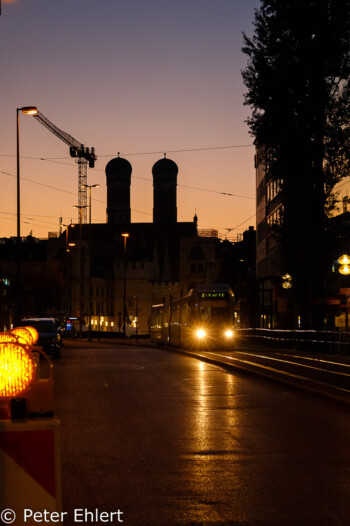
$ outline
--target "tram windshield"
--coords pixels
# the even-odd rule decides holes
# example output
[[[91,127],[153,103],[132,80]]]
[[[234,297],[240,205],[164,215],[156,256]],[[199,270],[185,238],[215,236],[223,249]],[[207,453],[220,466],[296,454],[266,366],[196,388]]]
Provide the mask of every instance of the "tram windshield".
[[[211,321],[215,320],[217,322],[228,322],[230,318],[229,310],[227,306],[224,307],[202,306],[200,308],[200,321]]]

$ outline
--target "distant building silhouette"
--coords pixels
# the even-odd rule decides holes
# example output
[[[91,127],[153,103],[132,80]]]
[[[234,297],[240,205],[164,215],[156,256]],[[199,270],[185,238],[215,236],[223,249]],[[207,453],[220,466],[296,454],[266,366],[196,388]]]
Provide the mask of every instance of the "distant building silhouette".
[[[219,240],[215,231],[215,237],[201,237],[197,232],[198,216],[194,216],[193,221],[177,222],[177,184],[178,168],[175,162],[165,157],[157,161],[152,168],[154,192],[153,222],[132,223],[131,218],[130,195],[132,167],[128,160],[118,156],[106,164],[107,196],[107,221],[103,224],[72,224],[56,239],[27,241],[22,260],[23,278],[26,283],[22,311],[25,316],[51,315],[62,318],[70,316],[79,317],[86,332],[90,310],[93,330],[101,330],[105,332],[118,332],[122,331],[124,271],[126,265],[126,304],[128,319],[127,334],[135,333],[137,324],[139,334],[148,334],[151,305],[170,297],[178,298],[199,283],[232,282],[237,294],[236,316],[239,320],[240,296],[245,304],[248,296],[244,272],[254,267],[251,259],[254,255],[255,239],[249,234],[235,251],[230,251],[231,242]],[[0,277],[9,278],[15,284],[16,276],[16,243],[8,241],[0,249]],[[123,232],[129,234],[126,243],[126,257],[125,261]],[[246,248],[250,256],[246,258],[241,256]]]

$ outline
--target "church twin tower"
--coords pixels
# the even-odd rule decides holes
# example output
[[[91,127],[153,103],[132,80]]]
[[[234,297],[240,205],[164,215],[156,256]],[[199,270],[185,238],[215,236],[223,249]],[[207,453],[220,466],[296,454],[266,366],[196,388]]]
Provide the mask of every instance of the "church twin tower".
[[[109,224],[122,223],[130,223],[131,219],[130,198],[130,193],[132,166],[127,160],[118,156],[110,161],[108,163],[105,170],[107,179],[107,221]],[[153,223],[177,223],[177,202],[176,193],[178,168],[175,162],[165,157],[155,163],[152,168],[154,192]]]

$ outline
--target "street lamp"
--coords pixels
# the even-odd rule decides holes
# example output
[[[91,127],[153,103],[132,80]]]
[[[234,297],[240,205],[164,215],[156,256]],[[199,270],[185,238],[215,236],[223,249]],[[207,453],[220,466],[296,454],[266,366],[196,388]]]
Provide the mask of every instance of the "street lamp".
[[[91,341],[91,315],[92,311],[91,296],[91,249],[92,239],[91,226],[92,210],[91,201],[92,203],[91,194],[91,189],[100,187],[100,184],[87,185],[89,184],[82,184],[81,186],[89,189],[89,227],[88,250],[88,259],[89,263],[88,280],[88,340]]]
[[[126,335],[126,243],[128,236],[129,238],[129,233],[123,233],[121,234],[124,239],[124,265],[123,286],[123,330],[124,338]]]
[[[71,293],[72,289],[71,276],[72,271],[71,268],[71,248],[75,247],[77,243],[71,242],[69,242],[69,227],[73,228],[76,226],[73,224],[65,224],[61,223],[61,226],[66,226],[65,245],[66,256],[68,259],[67,267],[68,283],[68,287],[67,310],[67,315],[70,316],[71,314]]]
[[[91,225],[91,189],[93,188],[97,188],[101,186],[98,184],[89,185],[87,184],[82,184],[81,187],[88,188],[89,188],[89,222]]]
[[[79,265],[79,280],[80,284],[79,291],[79,303],[80,307],[79,326],[79,337],[82,338],[82,324],[83,302],[83,283],[84,271],[83,267],[82,246],[82,210],[88,207],[86,205],[74,205],[73,208],[79,209],[79,260],[80,258]]]
[[[20,222],[20,159],[19,136],[19,115],[21,111],[24,114],[31,115],[35,115],[39,112],[35,106],[25,106],[27,107],[17,108],[16,111],[16,124],[17,160],[17,299],[18,303],[17,308],[17,315],[20,321],[21,313],[21,245]]]
[[[350,273],[350,256],[349,256],[345,254],[338,259],[338,263],[341,265],[339,269],[339,273],[340,273],[343,275],[349,275]]]
[[[341,265],[339,269],[338,270],[340,274],[347,276],[350,274],[350,256],[346,254],[343,254],[343,255],[339,257],[337,261]],[[345,328],[346,334],[348,331],[348,303],[346,303],[345,318]]]

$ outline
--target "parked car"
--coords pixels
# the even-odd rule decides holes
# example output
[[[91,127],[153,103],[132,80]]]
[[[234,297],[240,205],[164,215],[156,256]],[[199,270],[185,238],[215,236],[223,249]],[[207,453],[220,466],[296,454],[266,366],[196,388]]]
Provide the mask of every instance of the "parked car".
[[[54,358],[61,358],[62,339],[61,332],[59,331],[54,319],[52,318],[26,318],[21,321],[21,326],[32,326],[37,330],[39,334],[39,338],[37,344],[38,346],[42,347],[43,351]]]

